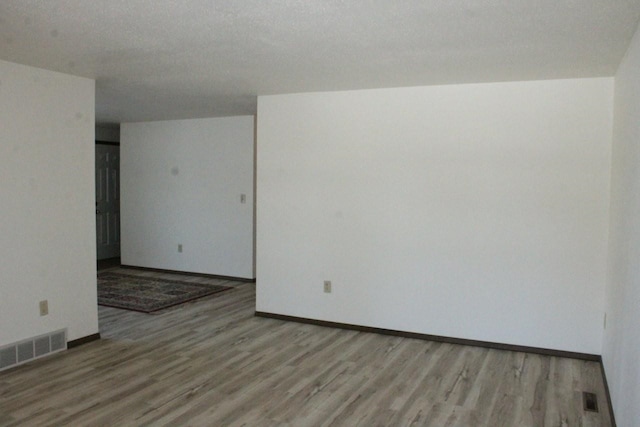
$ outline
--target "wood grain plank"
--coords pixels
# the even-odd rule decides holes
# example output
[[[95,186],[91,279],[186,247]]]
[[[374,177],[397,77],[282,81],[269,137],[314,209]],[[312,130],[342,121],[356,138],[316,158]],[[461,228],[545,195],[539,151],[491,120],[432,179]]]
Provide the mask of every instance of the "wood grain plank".
[[[600,367],[596,362],[442,343],[255,317],[255,284],[164,272],[121,270],[131,274],[204,283],[223,283],[234,288],[214,297],[208,297],[150,315],[100,306],[100,340],[0,373],[0,427],[19,425],[126,425],[331,426],[512,426],[611,426]],[[583,412],[581,391],[596,392],[601,413]]]

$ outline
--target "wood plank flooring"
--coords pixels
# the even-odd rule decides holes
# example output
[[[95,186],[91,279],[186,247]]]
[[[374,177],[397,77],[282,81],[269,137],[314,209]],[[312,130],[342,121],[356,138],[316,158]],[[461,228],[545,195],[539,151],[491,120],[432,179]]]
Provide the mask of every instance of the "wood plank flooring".
[[[145,314],[100,306],[100,328],[103,339],[0,373],[0,426],[166,426],[610,426],[610,421],[599,363],[410,339],[255,317],[255,283],[229,282],[235,289],[154,314]],[[600,413],[585,412],[582,408],[582,390],[597,393]],[[206,282],[207,278],[126,269],[134,274]]]

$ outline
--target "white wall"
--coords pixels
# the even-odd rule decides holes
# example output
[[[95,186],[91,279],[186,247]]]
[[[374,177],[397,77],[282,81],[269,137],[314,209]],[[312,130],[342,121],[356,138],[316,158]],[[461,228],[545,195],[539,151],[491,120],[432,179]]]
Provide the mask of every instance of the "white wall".
[[[128,265],[249,278],[255,278],[253,262],[254,116],[235,117],[121,124],[121,207],[122,263]],[[241,194],[246,194],[246,202],[241,204]],[[178,253],[177,246],[183,244],[183,253]]]
[[[98,332],[96,285],[96,263],[94,197],[94,81],[6,62],[0,62],[0,346],[67,327],[70,341]],[[39,300],[49,301],[49,316],[39,317]]]
[[[621,426],[640,426],[640,336],[640,126],[640,32],[638,30],[615,78],[615,105],[612,171],[609,280],[607,290],[607,325],[602,353],[617,422]]]
[[[257,225],[257,311],[414,332],[596,354],[601,352],[606,264],[613,79],[612,78],[505,83],[265,96],[258,98]],[[333,280],[333,294],[323,294],[323,280]]]

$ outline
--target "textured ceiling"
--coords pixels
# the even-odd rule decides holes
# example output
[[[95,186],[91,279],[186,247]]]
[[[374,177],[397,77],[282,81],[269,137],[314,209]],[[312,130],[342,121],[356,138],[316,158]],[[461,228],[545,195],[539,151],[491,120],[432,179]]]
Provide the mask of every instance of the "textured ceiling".
[[[640,0],[253,0],[0,0],[0,59],[96,79],[96,116],[99,123],[208,117],[255,113],[257,95],[280,93],[477,82],[603,76],[613,76],[640,19]]]

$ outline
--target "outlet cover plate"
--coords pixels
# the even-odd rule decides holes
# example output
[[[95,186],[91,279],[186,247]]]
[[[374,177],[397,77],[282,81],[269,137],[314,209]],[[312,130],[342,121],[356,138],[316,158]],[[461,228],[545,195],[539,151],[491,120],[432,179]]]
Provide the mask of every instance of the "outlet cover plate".
[[[324,292],[327,293],[331,293],[332,291],[332,286],[331,281],[325,280],[324,283]]]
[[[48,315],[49,312],[48,307],[48,300],[44,300],[39,303],[40,316],[44,316]]]

